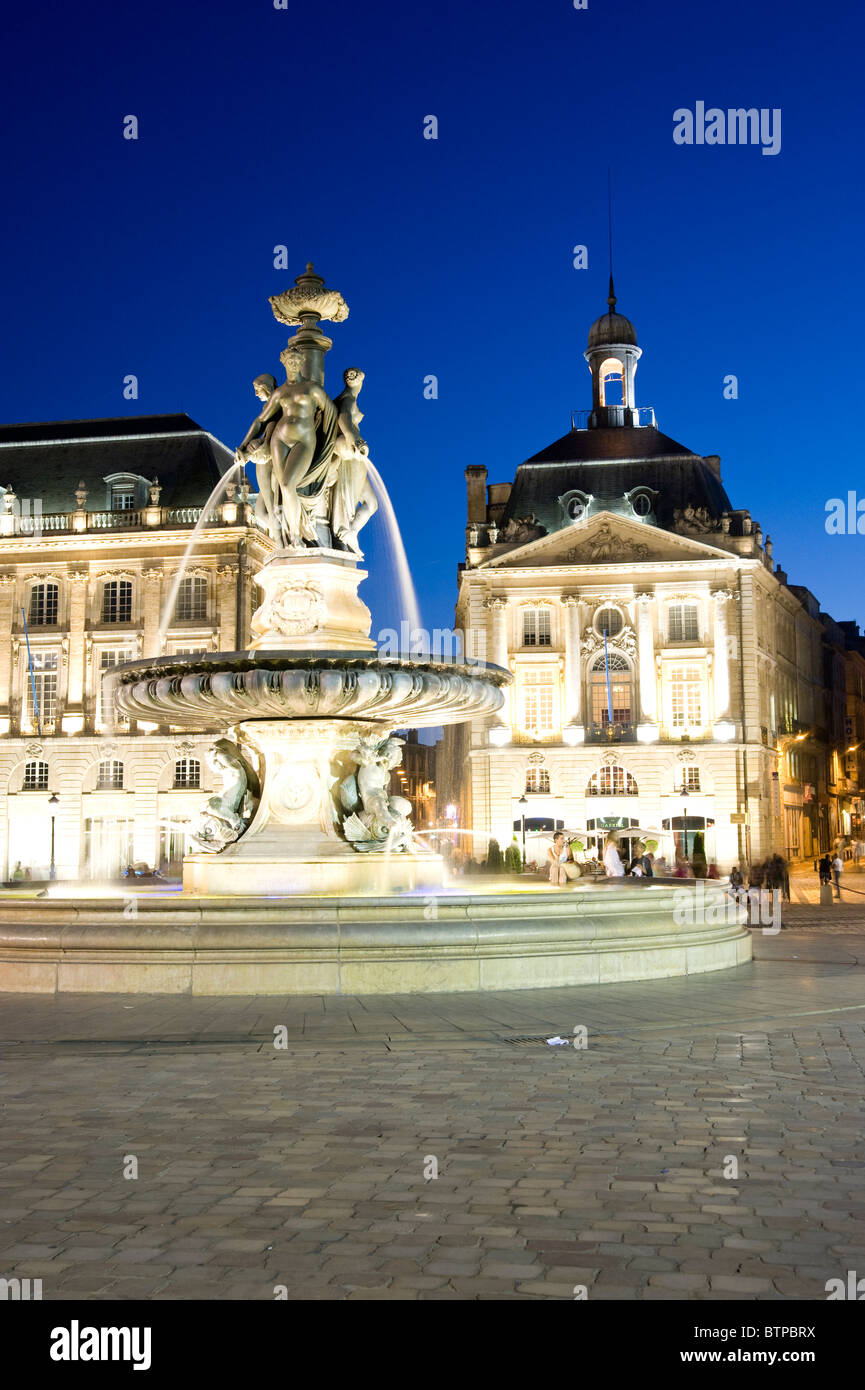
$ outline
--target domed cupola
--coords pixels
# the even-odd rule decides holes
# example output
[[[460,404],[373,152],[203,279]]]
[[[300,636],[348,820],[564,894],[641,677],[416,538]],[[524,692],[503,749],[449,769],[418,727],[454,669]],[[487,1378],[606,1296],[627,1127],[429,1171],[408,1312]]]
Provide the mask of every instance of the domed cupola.
[[[589,428],[635,426],[640,423],[635,401],[634,381],[637,363],[641,355],[634,326],[628,318],[616,312],[616,298],[611,275],[608,300],[609,311],[595,321],[590,330],[587,349],[584,354],[592,374],[593,392],[593,409],[588,422]]]

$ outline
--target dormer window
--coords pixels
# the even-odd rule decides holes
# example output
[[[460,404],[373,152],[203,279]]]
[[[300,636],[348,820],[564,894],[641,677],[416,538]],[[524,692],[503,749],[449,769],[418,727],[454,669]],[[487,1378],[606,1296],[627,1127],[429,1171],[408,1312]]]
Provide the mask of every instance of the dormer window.
[[[637,518],[644,520],[653,516],[656,500],[659,494],[656,490],[645,486],[640,486],[625,493],[625,500],[629,503],[632,515]]]
[[[561,509],[563,524],[577,524],[586,521],[593,496],[580,490],[575,489],[568,492],[559,498],[559,505]]]
[[[112,486],[111,495],[111,511],[119,511],[134,510],[136,498],[134,488],[124,484]]]
[[[124,472],[104,476],[106,490],[105,507],[112,512],[130,512],[147,505],[150,483],[140,475]]]

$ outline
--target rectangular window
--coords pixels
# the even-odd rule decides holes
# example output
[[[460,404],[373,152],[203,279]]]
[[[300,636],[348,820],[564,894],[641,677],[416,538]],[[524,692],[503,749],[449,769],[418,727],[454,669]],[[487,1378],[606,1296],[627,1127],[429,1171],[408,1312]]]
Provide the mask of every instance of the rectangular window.
[[[551,646],[551,619],[550,610],[546,608],[525,610],[523,616],[523,646]]]
[[[136,500],[134,487],[126,485],[112,487],[111,506],[113,511],[125,511],[134,509]]]
[[[52,729],[56,719],[59,667],[59,653],[50,651],[32,651],[32,681],[29,673],[26,669],[24,675],[27,691],[27,708],[31,729],[37,729],[36,709],[34,705],[34,689],[43,732]]]
[[[551,733],[554,728],[554,701],[556,673],[552,671],[541,671],[537,672],[526,672],[523,677],[523,697],[522,726],[528,732],[542,734]]]
[[[99,675],[97,689],[97,724],[101,726],[104,722],[103,712],[105,695],[103,678],[106,673],[116,666],[134,659],[134,653],[132,649],[114,649],[102,648],[99,653]],[[128,717],[115,713],[114,726],[117,730],[123,730],[128,728],[129,722]]]
[[[106,760],[99,764],[97,777],[96,790],[123,790],[123,763],[119,760]]]
[[[132,617],[132,581],[121,580],[105,582],[103,590],[102,619],[103,623],[111,623],[130,622]]]
[[[100,652],[100,671],[103,673],[117,665],[134,660],[134,655],[132,649],[102,649]]]
[[[203,577],[191,577],[183,580],[179,589],[176,608],[176,621],[187,621],[192,620],[205,621],[207,613],[207,580]]]
[[[684,769],[683,785],[688,792],[699,793],[701,789],[700,784],[700,772],[698,768],[691,767]]]
[[[700,667],[672,668],[670,674],[671,726],[675,729],[685,729],[702,727],[702,683]]]
[[[699,635],[697,609],[696,605],[684,604],[673,604],[669,610],[669,619],[668,638],[671,642],[686,641],[698,641]]]
[[[58,610],[59,588],[57,584],[49,583],[40,583],[33,586],[30,592],[30,602],[28,620],[29,626],[55,625],[58,621]]]

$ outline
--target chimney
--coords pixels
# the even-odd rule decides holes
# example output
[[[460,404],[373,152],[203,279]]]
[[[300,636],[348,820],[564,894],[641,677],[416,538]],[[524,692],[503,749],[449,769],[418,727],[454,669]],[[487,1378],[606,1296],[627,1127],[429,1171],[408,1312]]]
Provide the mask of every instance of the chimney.
[[[465,474],[467,485],[467,521],[468,525],[485,523],[487,519],[486,490],[487,469],[480,465],[471,465],[466,467]]]

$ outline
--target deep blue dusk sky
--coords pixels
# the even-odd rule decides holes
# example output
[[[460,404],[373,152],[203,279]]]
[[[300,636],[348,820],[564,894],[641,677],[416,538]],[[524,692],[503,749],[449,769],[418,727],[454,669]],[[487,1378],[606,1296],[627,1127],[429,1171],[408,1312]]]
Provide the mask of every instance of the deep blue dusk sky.
[[[732,505],[751,507],[792,581],[809,585],[832,616],[865,622],[861,574],[865,537],[825,535],[825,501],[853,490],[865,498],[859,357],[863,318],[862,8],[851,0],[823,9],[798,1],[592,0],[583,12],[569,0],[295,4],[278,11],[270,0],[73,5],[48,2],[4,19],[1,419],[6,422],[184,411],[234,447],[257,411],[249,383],[261,371],[276,371],[287,331],[274,322],[266,297],[290,285],[308,259],[350,303],[350,320],[334,327],[328,386],[336,395],[345,365],[366,369],[364,434],[393,497],[428,627],[451,624],[465,528],[465,464],[485,463],[492,481],[511,479],[517,464],[568,430],[571,410],[590,404],[590,379],[582,354],[590,322],[607,307],[607,165],[613,168],[616,280],[620,309],[635,321],[643,354],[637,377],[637,403],[655,406],[661,429],[699,453],[719,453]],[[673,110],[709,106],[782,108],[782,152],[766,157],[758,147],[675,146]],[[364,589],[378,628],[398,619],[376,519],[362,537],[374,573]],[[139,401],[122,400],[125,374],[139,376]],[[572,268],[574,244],[589,246],[589,270]],[[273,269],[274,245],[288,245],[290,270]],[[125,115],[139,117],[139,140],[122,139]],[[439,117],[439,140],[422,138],[425,115]],[[723,400],[723,378],[738,376],[739,400]],[[423,399],[425,375],[439,377],[439,400]]]

